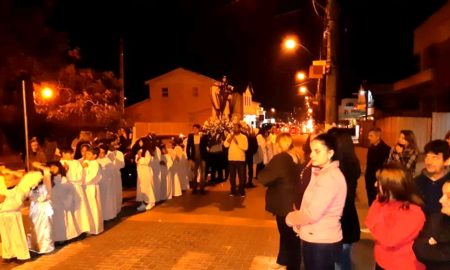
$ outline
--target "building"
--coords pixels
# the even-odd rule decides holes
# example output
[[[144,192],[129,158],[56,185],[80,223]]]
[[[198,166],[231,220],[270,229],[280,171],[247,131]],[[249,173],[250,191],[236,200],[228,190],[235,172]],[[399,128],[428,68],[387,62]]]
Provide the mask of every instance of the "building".
[[[185,134],[190,132],[192,125],[196,123],[202,124],[213,115],[213,109],[210,95],[212,86],[219,83],[219,81],[198,73],[182,68],[178,68],[144,82],[149,88],[149,98],[138,103],[126,107],[125,111],[127,122],[135,126],[136,136],[141,136],[151,132],[164,135],[170,135]],[[254,106],[252,100],[253,90],[248,91],[249,86],[244,93],[245,99],[239,91],[233,92],[233,101],[234,115],[240,119],[251,112],[247,105],[247,101]]]
[[[414,34],[414,47],[413,51],[417,60],[418,72],[391,85],[389,89],[379,89],[375,86],[372,87],[376,95],[383,96],[383,102],[376,105],[377,109],[382,110],[385,115],[410,116],[430,117],[433,112],[449,112],[450,96],[450,55],[450,3],[447,3],[415,29]]]

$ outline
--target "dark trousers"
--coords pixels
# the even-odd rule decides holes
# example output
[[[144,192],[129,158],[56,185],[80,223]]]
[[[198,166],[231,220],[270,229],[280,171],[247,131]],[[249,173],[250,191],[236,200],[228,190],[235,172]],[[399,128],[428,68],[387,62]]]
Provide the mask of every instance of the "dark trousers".
[[[279,245],[279,250],[277,258],[277,262],[278,264],[286,266],[287,270],[300,270],[301,260],[301,242],[292,228],[287,226],[285,220],[285,216],[276,216],[277,227],[280,236]]]
[[[365,180],[367,196],[368,198],[368,204],[370,207],[372,203],[375,199],[377,194],[377,191],[374,185],[376,180],[377,179],[373,179],[367,178]]]
[[[239,194],[241,195],[245,195],[245,180],[246,182],[245,173],[245,161],[229,161],[229,172],[230,178],[231,192],[232,194],[236,194],[236,174],[238,174],[239,180]]]
[[[340,261],[342,250],[342,242],[326,244],[316,243],[310,243],[302,240],[303,245],[302,247],[305,270],[334,270],[336,264],[340,266]]]
[[[253,179],[253,156],[249,156],[251,157],[246,157],[246,162],[245,160],[247,171],[247,179],[246,183],[249,184],[251,184]]]
[[[223,172],[221,164],[221,157],[222,153],[210,153],[210,164],[209,164],[211,172],[211,182],[215,183],[218,182],[222,182],[223,180]]]

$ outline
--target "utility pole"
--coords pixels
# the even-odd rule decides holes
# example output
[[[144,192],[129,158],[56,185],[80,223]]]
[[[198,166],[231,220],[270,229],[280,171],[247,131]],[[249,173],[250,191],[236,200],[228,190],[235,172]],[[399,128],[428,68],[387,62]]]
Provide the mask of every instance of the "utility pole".
[[[338,68],[336,59],[337,57],[337,47],[338,33],[337,24],[339,16],[339,8],[336,0],[328,0],[326,11],[326,29],[324,34],[326,39],[327,49],[326,48],[327,58],[326,82],[325,101],[325,123],[329,124],[337,122],[337,103],[336,99],[337,91],[337,78]]]
[[[123,38],[120,38],[120,78],[121,82],[120,97],[120,108],[122,116],[124,115],[125,99],[124,91],[125,93],[124,84],[124,53]]]

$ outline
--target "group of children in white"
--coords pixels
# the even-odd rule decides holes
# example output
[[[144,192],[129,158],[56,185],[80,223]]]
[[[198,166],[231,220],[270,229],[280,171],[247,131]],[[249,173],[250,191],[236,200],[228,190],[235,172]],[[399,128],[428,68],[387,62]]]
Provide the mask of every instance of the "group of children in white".
[[[19,171],[13,171],[3,167],[0,171],[0,234],[2,241],[2,259],[13,259],[26,260],[30,258],[30,251],[40,254],[52,252],[55,248],[55,242],[65,242],[86,234],[97,235],[104,231],[104,221],[114,219],[122,209],[122,183],[120,169],[125,166],[123,153],[118,150],[110,151],[107,145],[101,144],[96,148],[86,144],[81,146],[81,159],[75,161],[73,149],[61,149],[61,160],[44,164],[36,162],[32,164],[33,171],[27,173]],[[137,169],[137,184],[136,201],[141,203],[136,210],[141,211],[149,210],[154,207],[156,203],[170,199],[175,196],[181,196],[183,191],[189,189],[189,181],[190,169],[186,154],[182,147],[171,142],[161,146],[157,147],[149,137],[142,137],[135,144],[134,150]],[[23,203],[28,197],[30,201],[29,216],[31,223],[30,233],[26,235],[23,225],[21,210]]]
[[[53,252],[55,242],[62,242],[77,238],[83,234],[99,235],[104,229],[104,221],[114,219],[121,210],[122,206],[122,186],[120,170],[125,165],[123,153],[117,150],[109,151],[105,144],[95,148],[86,145],[81,148],[83,157],[79,160],[73,160],[73,149],[62,150],[61,160],[44,164],[35,162],[31,165],[36,170],[28,173],[1,168],[0,173],[0,234],[2,241],[2,258],[7,259],[14,259],[25,260],[30,258],[29,250],[41,254]],[[31,223],[30,233],[26,236],[23,226],[21,210],[23,202],[28,197],[30,201],[29,216]]]
[[[160,146],[160,148],[153,144],[152,140],[148,137],[144,137],[137,140],[133,148],[136,153],[135,158],[137,169],[137,184],[136,201],[141,202],[137,209],[139,211],[144,211],[153,208],[157,202],[172,199],[172,197],[181,196],[182,192],[189,189],[189,176],[191,173],[189,163],[185,152],[181,145],[170,142]]]

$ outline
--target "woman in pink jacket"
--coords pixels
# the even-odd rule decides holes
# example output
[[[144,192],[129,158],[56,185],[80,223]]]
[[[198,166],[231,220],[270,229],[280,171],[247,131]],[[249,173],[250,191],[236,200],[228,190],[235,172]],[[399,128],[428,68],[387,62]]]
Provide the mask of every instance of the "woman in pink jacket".
[[[307,187],[301,203],[300,210],[294,211],[289,213],[286,218],[286,224],[294,229],[301,238],[303,245],[303,259],[306,270],[325,270],[334,269],[336,265],[340,265],[340,260],[342,249],[342,232],[340,220],[342,215],[346,197],[347,187],[345,179],[339,168],[339,162],[335,160],[336,143],[334,137],[329,134],[321,134],[312,140],[310,144],[311,148],[311,152],[310,157],[313,168],[310,182]]]
[[[377,173],[377,178],[378,196],[371,206],[366,219],[366,225],[373,235],[375,239],[375,246],[374,253],[376,264],[376,269],[395,270],[421,270],[426,267],[418,261],[413,251],[413,243],[423,226],[425,221],[424,213],[420,207],[423,203],[419,196],[415,193],[414,183],[409,173],[401,165],[395,164],[388,164],[381,168]]]

